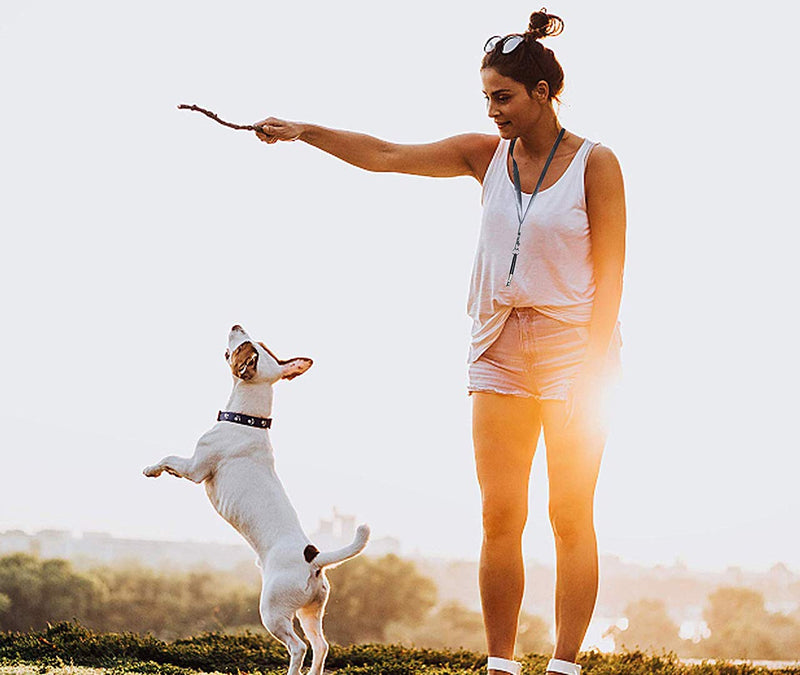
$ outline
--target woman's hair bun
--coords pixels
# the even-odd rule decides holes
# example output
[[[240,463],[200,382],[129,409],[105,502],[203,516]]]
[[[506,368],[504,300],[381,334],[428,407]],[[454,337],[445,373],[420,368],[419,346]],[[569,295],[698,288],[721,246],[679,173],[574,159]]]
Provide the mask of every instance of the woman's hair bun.
[[[537,12],[532,13],[530,17],[528,29],[526,34],[536,40],[541,39],[545,37],[558,35],[563,31],[564,23],[562,19],[555,15],[547,13],[547,9],[543,7]]]

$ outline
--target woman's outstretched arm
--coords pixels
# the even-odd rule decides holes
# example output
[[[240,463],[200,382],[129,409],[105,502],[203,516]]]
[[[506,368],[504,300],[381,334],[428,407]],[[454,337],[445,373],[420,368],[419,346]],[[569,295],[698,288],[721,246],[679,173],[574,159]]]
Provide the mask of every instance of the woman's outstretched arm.
[[[286,121],[275,118],[268,118],[255,124],[264,131],[255,133],[263,142],[269,142],[301,140],[353,165],[369,171],[402,173],[435,177],[448,177],[471,175],[481,182],[498,142],[497,136],[475,133],[458,135],[436,142],[424,144],[400,144],[392,143],[361,133],[326,128],[318,125]]]

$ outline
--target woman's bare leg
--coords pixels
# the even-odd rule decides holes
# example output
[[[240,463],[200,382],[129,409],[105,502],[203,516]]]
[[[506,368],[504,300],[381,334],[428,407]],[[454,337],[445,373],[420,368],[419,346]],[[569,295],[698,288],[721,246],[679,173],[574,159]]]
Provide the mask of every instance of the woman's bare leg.
[[[473,394],[473,436],[477,473],[482,496],[483,536],[479,572],[481,599],[489,655],[513,660],[518,619],[524,587],[524,570],[521,546],[521,539],[527,516],[528,488],[531,465],[538,440],[541,423],[539,403],[531,398],[480,392]]]
[[[556,544],[556,587],[555,610],[556,640],[554,658],[574,662],[583,640],[594,610],[598,585],[598,565],[597,546],[593,520],[593,506],[595,489],[605,442],[605,431],[576,420],[565,426],[565,404],[559,401],[542,401],[541,406],[546,445],[550,499],[549,511]]]

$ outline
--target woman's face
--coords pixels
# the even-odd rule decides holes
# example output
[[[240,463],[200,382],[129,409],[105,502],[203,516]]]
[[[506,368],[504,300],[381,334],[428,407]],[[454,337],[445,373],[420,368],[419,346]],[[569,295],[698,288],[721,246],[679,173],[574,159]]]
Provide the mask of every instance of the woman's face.
[[[502,75],[492,68],[485,68],[480,71],[483,84],[483,92],[486,99],[488,115],[497,125],[500,136],[505,139],[510,139],[523,135],[535,126],[541,115],[543,105],[539,92],[535,91],[529,94],[525,85],[511,78]]]

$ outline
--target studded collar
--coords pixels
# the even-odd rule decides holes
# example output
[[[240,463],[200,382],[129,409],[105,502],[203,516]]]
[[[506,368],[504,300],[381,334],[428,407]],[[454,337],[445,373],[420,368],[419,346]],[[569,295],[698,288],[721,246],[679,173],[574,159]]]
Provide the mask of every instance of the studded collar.
[[[241,413],[226,411],[219,411],[218,414],[217,421],[226,421],[256,428],[262,428],[266,429],[271,428],[272,418],[264,418],[246,415]]]

